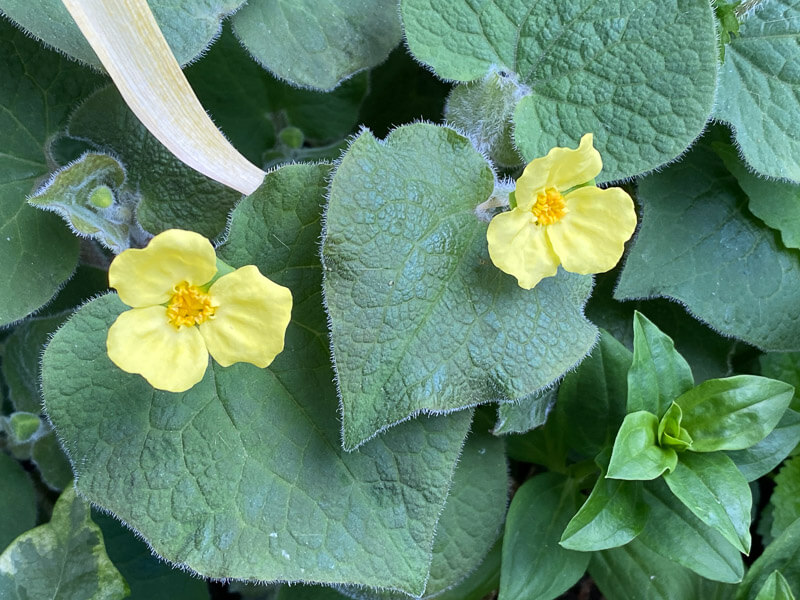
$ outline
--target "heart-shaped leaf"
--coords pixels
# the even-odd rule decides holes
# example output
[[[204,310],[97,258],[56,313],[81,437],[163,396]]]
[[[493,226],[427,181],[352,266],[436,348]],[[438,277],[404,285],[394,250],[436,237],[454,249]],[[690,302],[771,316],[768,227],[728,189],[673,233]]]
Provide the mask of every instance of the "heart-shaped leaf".
[[[452,416],[411,420],[354,453],[346,453],[340,448],[336,397],[321,299],[321,271],[315,243],[320,233],[319,210],[330,168],[324,165],[293,165],[271,173],[260,189],[237,206],[232,218],[228,242],[219,255],[230,265],[256,264],[263,274],[293,290],[293,320],[286,334],[286,347],[267,370],[241,363],[225,368],[215,364],[200,383],[182,395],[156,391],[140,376],[125,373],[113,365],[105,354],[106,330],[125,306],[112,293],[86,304],[55,335],[43,358],[43,387],[47,411],[77,471],[79,492],[138,531],[160,556],[209,577],[340,583],[393,588],[415,594],[422,592],[429,567],[434,534],[471,416],[468,410]]]
[[[421,123],[399,127],[381,143],[366,130],[354,141],[340,162],[331,184],[322,254],[325,267],[324,287],[342,407],[344,448],[353,449],[384,429],[421,412],[444,413],[490,401],[519,399],[545,387],[576,364],[591,348],[597,331],[581,313],[592,280],[562,271],[530,291],[521,290],[514,279],[495,268],[488,257],[485,223],[476,217],[475,208],[493,193],[494,179],[490,166],[465,137],[448,128]]]

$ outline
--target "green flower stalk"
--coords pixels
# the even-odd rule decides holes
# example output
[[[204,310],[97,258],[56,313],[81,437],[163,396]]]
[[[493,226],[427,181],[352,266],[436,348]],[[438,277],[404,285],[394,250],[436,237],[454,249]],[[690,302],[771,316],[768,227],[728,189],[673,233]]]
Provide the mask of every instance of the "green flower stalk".
[[[105,0],[63,0],[64,4],[102,63],[129,107],[151,133],[171,152],[183,162],[207,176],[244,194],[250,194],[261,184],[265,173],[242,156],[228,141],[212,122],[195,95],[174,57],[145,0],[118,0],[112,3]]]

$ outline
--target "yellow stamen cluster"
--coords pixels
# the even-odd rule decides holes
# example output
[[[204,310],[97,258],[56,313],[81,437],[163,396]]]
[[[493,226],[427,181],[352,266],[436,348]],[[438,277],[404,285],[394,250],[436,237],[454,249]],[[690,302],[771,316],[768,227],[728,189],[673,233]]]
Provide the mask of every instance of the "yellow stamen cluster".
[[[531,211],[535,218],[538,225],[551,225],[563,218],[568,211],[566,207],[566,201],[560,192],[554,187],[548,187],[544,191],[540,191],[537,195],[535,204],[531,207]]]
[[[185,281],[173,287],[173,295],[167,307],[167,319],[175,327],[199,325],[214,317],[216,307],[212,303],[211,296]]]

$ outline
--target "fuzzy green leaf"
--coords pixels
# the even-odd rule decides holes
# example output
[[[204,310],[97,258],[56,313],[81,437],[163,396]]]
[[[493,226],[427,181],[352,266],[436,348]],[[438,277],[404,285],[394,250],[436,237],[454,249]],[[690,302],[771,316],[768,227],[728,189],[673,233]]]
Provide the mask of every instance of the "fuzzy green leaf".
[[[469,134],[478,149],[491,159],[493,164],[503,167],[514,167],[524,162],[513,144],[513,117],[515,106],[522,96],[520,88],[514,81],[499,73],[491,72],[481,80],[456,85],[448,97],[444,115],[448,123]]]
[[[573,585],[586,570],[591,554],[569,550],[558,545],[562,532],[578,508],[579,500],[572,485],[561,475],[554,473],[543,473],[530,479],[518,489],[512,501],[507,518],[503,545],[500,590],[500,598],[533,598],[544,600],[556,598]]]
[[[659,419],[654,415],[646,411],[639,411],[626,415],[615,439],[608,471],[606,477],[613,479],[636,480],[649,480],[657,478],[665,472],[674,470],[678,459],[676,451],[671,448],[663,448],[658,445],[658,429]]]
[[[218,34],[222,18],[242,5],[244,0],[150,0],[149,5],[173,53],[180,64],[186,64],[199,55]],[[46,44],[72,57],[100,69],[101,63],[60,0],[39,0],[35,4],[21,0],[0,0],[0,10]]]
[[[148,132],[128,108],[114,87],[109,86],[91,95],[70,117],[67,132],[71,137],[89,141],[95,151],[108,153],[118,158],[126,170],[128,187],[137,191],[140,200],[135,214],[140,225],[149,232],[155,234],[170,228],[181,228],[195,231],[211,238],[218,236],[225,227],[230,209],[240,197],[238,193],[206,177],[182,163]]]
[[[718,93],[715,116],[730,123],[735,131],[736,140],[747,162],[758,172],[769,177],[800,181],[800,120],[795,117],[800,111],[800,56],[796,50],[800,41],[800,0],[767,0],[759,3],[758,10],[751,11],[741,24],[739,35],[727,46],[724,63],[720,69]]]
[[[644,483],[644,499],[650,508],[650,514],[645,528],[636,539],[652,551],[691,570],[708,579],[728,583],[736,583],[742,580],[744,569],[740,552],[718,532],[701,521],[673,494],[661,479]]]
[[[93,512],[92,518],[102,530],[106,550],[109,557],[125,578],[131,590],[128,600],[207,600],[209,596],[208,586],[205,581],[166,564],[155,557],[144,542],[136,538],[133,532],[127,530],[109,515]]]
[[[54,600],[116,600],[124,598],[129,594],[127,584],[108,557],[105,550],[101,531],[90,518],[89,504],[77,497],[73,488],[68,488],[57,501],[50,522],[35,528],[21,535],[0,555],[0,596],[5,600],[23,600],[43,598]]]
[[[627,412],[646,410],[660,418],[675,399],[694,385],[692,371],[685,359],[675,350],[673,340],[663,332],[642,314],[636,310],[633,321],[633,360],[627,377],[628,389]]]
[[[15,412],[6,417],[2,417],[4,426],[9,435],[12,444],[22,444],[33,441],[38,437],[37,434],[42,427],[42,421],[37,414],[25,412]]]
[[[745,554],[749,554],[751,543],[751,537],[749,532],[752,502],[750,490],[747,482],[730,458],[719,452],[702,454],[688,451],[681,454],[675,470],[664,475],[664,480],[675,496],[708,526],[716,529],[732,544]]]
[[[473,431],[468,437],[454,475],[451,489],[437,526],[429,575],[424,592],[416,597],[425,600],[439,598],[444,592],[460,583],[466,575],[477,569],[491,549],[502,528],[505,519],[509,486],[503,441],[489,434],[486,413],[478,411],[473,426]],[[350,588],[343,591],[350,596],[359,600],[408,600],[408,595],[396,592],[367,591],[362,589]]]
[[[490,167],[467,139],[449,128],[420,123],[397,128],[382,143],[365,130],[352,144],[339,165],[331,183],[322,254],[325,267],[325,293],[342,404],[344,447],[353,449],[382,430],[420,412],[447,412],[486,402],[519,399],[547,386],[577,363],[592,346],[597,331],[582,314],[591,279],[561,271],[529,291],[520,289],[514,278],[497,270],[489,259],[486,238],[487,224],[477,218],[474,209],[491,195],[495,181]]]
[[[125,179],[125,173],[122,166],[114,157],[102,154],[87,153],[77,161],[57,171],[43,188],[39,189],[28,201],[32,206],[59,214],[77,235],[96,239],[116,254],[130,247],[131,226],[133,222],[135,206],[132,194],[124,195],[120,190]],[[130,202],[125,202],[125,198],[131,198]]]
[[[790,350],[800,346],[800,254],[783,246],[766,226],[747,212],[745,197],[735,180],[712,150],[704,143],[695,148],[679,163],[642,180],[638,189],[644,213],[637,238],[629,252],[615,295],[619,300],[662,296],[671,297],[685,304],[689,311],[725,335],[736,337],[764,349],[773,350]]]
[[[416,594],[422,592],[430,563],[434,534],[471,416],[469,410],[444,418],[422,418],[404,423],[356,452],[343,453],[321,293],[321,272],[316,243],[320,234],[319,211],[331,167],[323,165],[290,165],[269,174],[260,189],[240,203],[233,213],[228,241],[218,254],[231,266],[254,264],[267,276],[292,290],[295,303],[284,350],[266,370],[241,362],[225,369],[213,363],[202,382],[183,394],[155,391],[141,376],[126,374],[112,364],[105,353],[106,330],[125,306],[111,293],[81,308],[54,337],[43,357],[43,387],[47,411],[75,466],[80,492],[136,529],[160,556],[209,577],[337,583],[388,587]]]
[[[28,206],[25,200],[51,168],[46,148],[51,138],[62,126],[71,108],[98,85],[100,78],[52,51],[46,50],[0,17],[0,107],[0,129],[3,141],[0,156],[0,326],[20,319],[39,308],[53,297],[59,288],[73,273],[77,263],[79,242],[58,217]]]
[[[552,147],[575,145],[583,134],[592,131],[605,163],[602,180],[615,180],[650,170],[674,159],[700,134],[711,112],[716,80],[717,52],[713,12],[706,0],[574,0],[557,4],[516,2],[512,0],[437,2],[430,0],[402,0],[401,10],[410,52],[443,78],[469,82],[496,70],[512,74],[522,88],[514,116],[514,139],[526,160],[545,155]]]
[[[0,504],[0,551],[4,550],[16,537],[34,526],[36,522],[36,501],[34,489],[31,479],[17,461],[4,453],[0,452]]]
[[[693,440],[691,449],[696,452],[713,452],[719,450],[738,450],[750,447],[765,438],[776,426],[787,409],[794,394],[794,387],[783,382],[756,376],[741,375],[724,379],[709,380],[683,394],[674,401],[683,411],[682,426],[688,431]]]
[[[800,184],[766,179],[750,171],[741,160],[731,145],[714,145],[714,149],[720,155],[726,167],[736,178],[739,185],[748,197],[748,209],[770,227],[779,231],[784,245],[793,248],[800,248]]]
[[[402,37],[396,0],[252,0],[232,18],[234,32],[251,54],[265,67],[281,78],[303,87],[330,90],[355,73],[383,62]]]

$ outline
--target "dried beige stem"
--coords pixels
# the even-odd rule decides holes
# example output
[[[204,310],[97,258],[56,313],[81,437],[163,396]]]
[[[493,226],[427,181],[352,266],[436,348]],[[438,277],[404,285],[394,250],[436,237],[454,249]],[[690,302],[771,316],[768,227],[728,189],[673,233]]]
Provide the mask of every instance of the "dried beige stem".
[[[161,32],[145,0],[62,0],[111,77],[129,107],[153,135],[183,162],[207,176],[244,194],[250,194],[261,184],[265,173],[242,156],[225,138],[209,118],[190,86]]]

